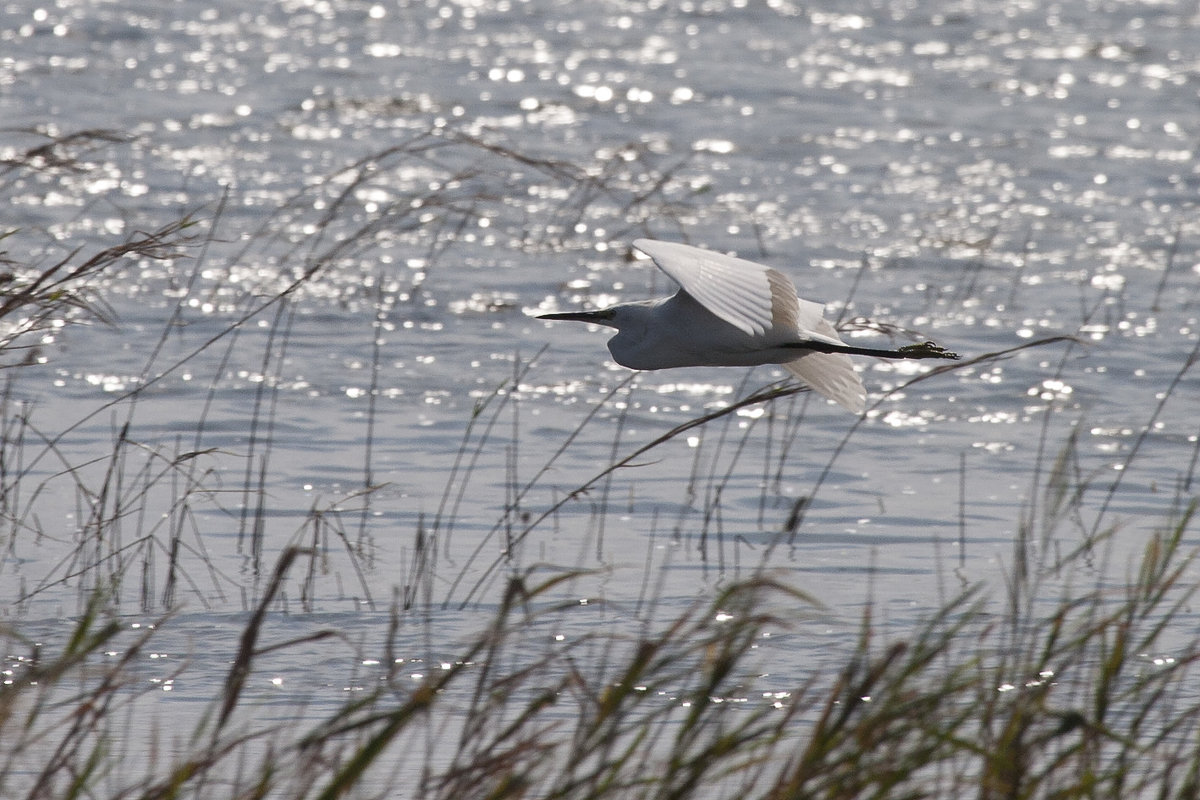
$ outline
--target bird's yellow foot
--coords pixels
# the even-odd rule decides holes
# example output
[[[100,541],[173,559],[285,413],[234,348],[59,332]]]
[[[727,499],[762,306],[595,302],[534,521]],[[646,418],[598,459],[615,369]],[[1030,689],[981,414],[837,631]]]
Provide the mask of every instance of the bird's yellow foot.
[[[960,358],[958,354],[947,350],[931,341],[900,347],[898,351],[906,358],[913,359],[923,359],[930,358],[947,359],[956,360]]]

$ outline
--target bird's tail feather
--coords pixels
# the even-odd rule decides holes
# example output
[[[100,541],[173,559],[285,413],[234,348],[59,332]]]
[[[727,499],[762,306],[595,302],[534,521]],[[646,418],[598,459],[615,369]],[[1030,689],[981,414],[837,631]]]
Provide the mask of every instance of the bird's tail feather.
[[[814,390],[852,412],[858,414],[864,410],[867,394],[864,385],[856,372],[849,356],[841,353],[830,353],[810,352],[797,359],[782,365],[787,370]]]

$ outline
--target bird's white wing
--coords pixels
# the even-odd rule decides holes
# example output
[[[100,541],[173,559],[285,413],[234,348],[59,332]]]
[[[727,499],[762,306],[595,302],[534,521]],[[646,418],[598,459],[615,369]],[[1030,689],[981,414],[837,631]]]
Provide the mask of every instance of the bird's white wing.
[[[860,377],[855,371],[849,356],[841,353],[828,353],[810,352],[796,360],[783,364],[784,368],[800,380],[822,395],[832,400],[853,413],[860,413],[864,410],[867,394]]]
[[[823,305],[798,300],[793,283],[782,273],[760,264],[683,244],[638,238],[632,245],[650,256],[656,264],[698,302],[718,317],[751,335],[761,335],[777,326],[789,330],[800,330],[801,317],[821,317]],[[805,325],[806,332],[814,328]]]
[[[786,370],[824,396],[832,400],[853,413],[860,413],[864,410],[867,393],[860,377],[854,369],[852,359],[844,353],[829,353],[811,352],[783,365]],[[817,310],[815,319],[806,318],[804,306],[806,301],[801,300],[801,325],[808,338],[842,343],[841,338],[830,322],[821,316],[821,309]]]
[[[785,275],[764,265],[682,244],[638,238],[632,245],[648,255],[691,296],[715,315],[752,336],[762,335],[771,330],[795,336],[797,342],[805,339],[842,344],[837,331],[824,317],[824,305],[798,298],[793,284]],[[812,388],[856,414],[864,409],[867,393],[848,355],[840,353],[810,352],[782,366]]]

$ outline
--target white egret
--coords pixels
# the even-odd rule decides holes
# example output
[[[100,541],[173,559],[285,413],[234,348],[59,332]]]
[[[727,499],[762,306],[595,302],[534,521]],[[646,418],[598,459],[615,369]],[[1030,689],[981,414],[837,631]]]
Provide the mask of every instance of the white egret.
[[[615,362],[630,369],[647,370],[692,366],[747,366],[779,363],[803,383],[854,413],[861,413],[868,395],[848,355],[861,355],[898,359],[955,359],[959,356],[929,341],[892,350],[858,347],[846,344],[823,315],[824,305],[799,298],[791,280],[775,269],[749,261],[679,243],[637,239],[632,245],[651,257],[655,264],[682,287],[672,297],[624,303],[600,310],[543,314],[539,319],[583,321],[615,328],[618,332],[607,343]]]

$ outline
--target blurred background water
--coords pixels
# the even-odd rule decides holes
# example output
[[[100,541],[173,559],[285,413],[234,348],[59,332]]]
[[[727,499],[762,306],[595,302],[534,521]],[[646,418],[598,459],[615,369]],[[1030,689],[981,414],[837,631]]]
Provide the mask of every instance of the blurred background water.
[[[164,687],[164,708],[199,707],[222,681],[244,620],[284,546],[316,545],[322,554],[276,605],[281,640],[326,625],[355,645],[283,650],[253,688],[288,714],[331,707],[374,678],[394,596],[425,610],[407,660],[454,659],[454,641],[488,622],[504,577],[539,564],[593,571],[564,587],[582,601],[563,629],[641,625],[766,564],[825,605],[763,648],[763,676],[786,687],[849,651],[868,604],[882,630],[900,635],[961,587],[981,580],[1000,593],[1021,525],[1041,531],[1053,498],[1041,491],[1067,441],[1076,443],[1061,473],[1090,489],[1058,519],[1041,555],[1047,563],[1116,525],[1080,582],[1123,585],[1145,540],[1195,494],[1197,301],[1200,84],[1196,4],[1165,2],[594,2],[458,2],[100,3],[61,1],[0,6],[0,178],[7,259],[42,269],[79,250],[80,258],[191,214],[198,240],[177,258],[129,260],[89,288],[112,319],[40,332],[30,364],[6,371],[9,419],[27,418],[20,494],[9,492],[0,588],[11,615],[52,642],[101,576],[121,576],[116,602],[135,625],[177,608],[144,672]],[[862,421],[808,394],[751,407],[674,439],[592,485],[600,469],[685,422],[783,377],[781,370],[691,369],[633,375],[609,362],[601,331],[532,321],[534,312],[636,299],[674,290],[628,243],[644,234],[733,252],[781,269],[864,342],[885,342],[864,320],[896,326],[964,354],[966,365],[898,390],[929,365],[858,360],[874,406]],[[98,492],[118,443],[127,442],[120,502]],[[1078,337],[972,364],[975,357],[1058,336]],[[105,542],[88,540],[95,516],[119,518]]]

